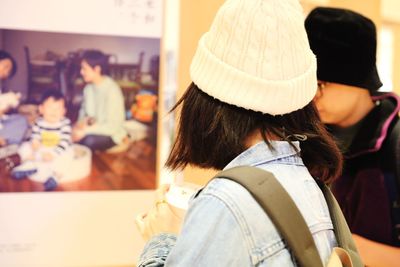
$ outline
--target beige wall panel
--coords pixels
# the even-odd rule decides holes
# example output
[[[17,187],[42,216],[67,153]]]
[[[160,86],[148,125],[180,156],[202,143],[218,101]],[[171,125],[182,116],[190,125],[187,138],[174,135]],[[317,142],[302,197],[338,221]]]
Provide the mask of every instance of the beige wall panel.
[[[179,59],[178,70],[178,99],[182,94],[190,83],[189,69],[190,63],[196,49],[198,40],[202,34],[208,30],[217,11],[224,1],[225,0],[181,0],[180,21]],[[201,184],[205,184],[213,175],[216,171],[205,170],[189,167],[184,170],[184,177],[185,181]]]
[[[399,50],[400,44],[400,24],[395,24],[394,26],[393,24],[394,34],[394,41],[393,62],[393,89],[396,93],[400,94],[400,48]]]
[[[369,18],[374,21],[378,29],[381,22],[381,0],[330,0],[329,5],[330,6],[350,9],[358,12]]]

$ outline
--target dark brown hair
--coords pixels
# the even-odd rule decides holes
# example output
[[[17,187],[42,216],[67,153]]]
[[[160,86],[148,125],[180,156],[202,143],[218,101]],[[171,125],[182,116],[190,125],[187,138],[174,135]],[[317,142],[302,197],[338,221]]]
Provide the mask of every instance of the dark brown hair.
[[[6,79],[8,78],[12,78],[15,74],[17,71],[17,65],[16,61],[13,56],[9,53],[3,50],[0,50],[0,61],[3,60],[9,59],[11,61],[12,65],[11,71],[9,75]]]
[[[175,169],[180,169],[189,164],[204,168],[222,169],[232,160],[246,149],[244,142],[249,135],[258,129],[269,148],[274,149],[266,137],[272,135],[288,141],[293,145],[289,137],[298,134],[307,136],[307,140],[300,142],[302,159],[311,174],[325,182],[330,182],[340,174],[342,167],[342,155],[320,120],[314,104],[311,103],[301,109],[285,115],[274,116],[245,109],[224,103],[202,92],[193,82],[172,110],[181,107],[177,136],[171,152],[165,166]]]
[[[46,91],[45,91],[41,97],[40,104],[43,104],[47,99],[52,98],[56,101],[63,100],[65,104],[65,98],[62,92],[59,91],[55,89],[50,89]]]
[[[97,66],[99,66],[101,70],[101,75],[109,74],[109,57],[105,54],[102,52],[98,50],[85,50],[81,58],[82,61],[87,61],[88,65],[94,68]]]

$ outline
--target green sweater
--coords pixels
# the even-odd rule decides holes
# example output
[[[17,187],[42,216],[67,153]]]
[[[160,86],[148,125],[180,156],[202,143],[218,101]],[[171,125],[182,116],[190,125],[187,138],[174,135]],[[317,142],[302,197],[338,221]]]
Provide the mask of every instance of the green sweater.
[[[95,123],[86,129],[86,134],[103,135],[110,136],[115,143],[117,144],[121,143],[123,139],[127,134],[123,126],[125,119],[124,99],[120,88],[113,79],[105,75],[103,80],[100,85],[88,84],[86,85],[83,92],[83,102],[79,114],[79,120],[80,120],[86,117],[91,117],[95,119]]]

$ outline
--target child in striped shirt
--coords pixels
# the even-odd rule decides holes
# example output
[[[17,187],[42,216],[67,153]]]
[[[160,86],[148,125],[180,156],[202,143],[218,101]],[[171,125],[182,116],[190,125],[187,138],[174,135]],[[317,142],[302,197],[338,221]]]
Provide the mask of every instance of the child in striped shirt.
[[[41,115],[36,121],[32,128],[32,132],[30,141],[23,144],[19,150],[20,157],[23,163],[12,171],[12,176],[17,179],[28,177],[33,180],[44,183],[45,190],[53,190],[57,185],[57,181],[60,174],[56,172],[61,163],[63,164],[62,160],[68,151],[71,144],[71,123],[69,119],[65,117],[66,112],[64,96],[59,91],[51,90],[44,93],[39,107],[39,111]]]

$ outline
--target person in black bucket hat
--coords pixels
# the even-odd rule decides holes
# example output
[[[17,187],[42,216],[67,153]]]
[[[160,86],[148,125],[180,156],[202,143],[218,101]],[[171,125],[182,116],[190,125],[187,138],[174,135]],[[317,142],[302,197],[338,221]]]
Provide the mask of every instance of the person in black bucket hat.
[[[371,20],[358,13],[345,9],[318,7],[311,11],[305,21],[305,25],[311,48],[317,58],[318,92],[314,99],[321,118],[335,138],[344,156],[345,163],[343,173],[333,184],[333,191],[344,212],[345,216],[358,244],[363,261],[369,266],[397,266],[400,255],[400,210],[399,205],[400,193],[400,126],[398,114],[400,109],[399,97],[393,93],[381,93],[377,92],[382,85],[376,67],[376,28]]]

